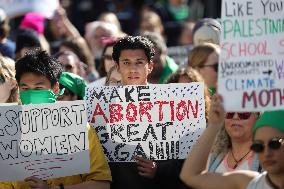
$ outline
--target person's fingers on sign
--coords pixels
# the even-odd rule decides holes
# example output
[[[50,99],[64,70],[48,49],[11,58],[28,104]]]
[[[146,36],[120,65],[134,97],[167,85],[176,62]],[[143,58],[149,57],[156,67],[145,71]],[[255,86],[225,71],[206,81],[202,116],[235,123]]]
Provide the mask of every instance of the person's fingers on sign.
[[[33,177],[29,177],[25,179],[25,183],[26,181],[32,189],[49,189],[49,187],[46,181],[40,179],[32,176]]]
[[[157,166],[155,162],[151,160],[145,159],[143,157],[135,156],[136,162],[138,166],[137,167],[139,175],[149,178],[154,178],[157,170]]]

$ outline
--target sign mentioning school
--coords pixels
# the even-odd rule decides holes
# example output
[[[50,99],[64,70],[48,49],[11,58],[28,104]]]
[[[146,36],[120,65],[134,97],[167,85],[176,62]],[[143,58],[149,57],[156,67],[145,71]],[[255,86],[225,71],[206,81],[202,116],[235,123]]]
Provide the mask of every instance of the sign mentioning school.
[[[0,171],[0,180],[22,180],[30,176],[35,176],[42,179],[46,179],[84,173],[89,172],[90,167],[89,160],[89,149],[87,125],[86,107],[84,101],[76,101],[72,102],[63,102],[52,104],[2,106],[0,108]]]
[[[222,49],[220,57],[220,63],[218,77],[218,89],[224,98],[225,108],[228,111],[260,111],[267,110],[284,109],[284,0],[222,0],[222,28],[221,45]]]
[[[106,156],[110,162],[125,162],[134,161],[134,156],[139,155],[149,159],[161,160],[172,159],[185,159],[191,148],[204,129],[206,124],[205,117],[204,88],[203,83],[191,83],[189,84],[178,84],[158,85],[109,87],[105,86],[95,87],[88,87],[86,95],[88,118],[90,124],[95,128],[103,146]]]

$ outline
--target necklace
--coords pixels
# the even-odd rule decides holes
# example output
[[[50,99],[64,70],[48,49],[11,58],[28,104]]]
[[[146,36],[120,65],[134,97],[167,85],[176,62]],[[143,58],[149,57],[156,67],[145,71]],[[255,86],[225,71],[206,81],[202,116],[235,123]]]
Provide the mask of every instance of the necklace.
[[[233,168],[234,169],[236,169],[237,168],[239,163],[249,154],[251,150],[250,150],[242,157],[238,160],[236,159],[232,150],[233,149],[230,150],[233,158],[235,162],[235,164]]]

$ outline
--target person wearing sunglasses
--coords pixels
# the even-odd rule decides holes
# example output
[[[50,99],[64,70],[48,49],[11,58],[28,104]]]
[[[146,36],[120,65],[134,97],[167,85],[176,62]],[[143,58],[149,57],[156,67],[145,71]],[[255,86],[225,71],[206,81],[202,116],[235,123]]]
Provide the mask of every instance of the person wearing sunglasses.
[[[100,77],[99,79],[91,83],[91,84],[96,86],[101,85],[108,85],[109,80],[107,80],[107,77],[110,73],[112,67],[116,66],[116,65],[112,58],[113,48],[114,44],[116,43],[117,39],[113,37],[104,37],[106,38],[102,38],[102,43],[105,45],[103,49],[98,70]]]
[[[226,188],[235,189],[284,189],[284,163],[283,159],[284,155],[284,126],[283,122],[284,116],[284,110],[272,111],[264,112],[253,127],[253,142],[251,146],[251,150],[258,154],[260,164],[265,171],[261,173],[254,171],[246,170],[238,171],[234,171],[226,173],[209,173],[206,167],[207,159],[211,150],[211,144],[214,142],[216,135],[221,128],[225,121],[225,112],[222,105],[222,97],[219,95],[214,95],[211,102],[211,107],[209,115],[209,125],[193,148],[190,154],[185,162],[180,175],[181,179],[189,186],[196,189],[228,189]]]
[[[217,80],[218,68],[219,62],[218,62],[220,51],[220,46],[210,43],[204,43],[193,48],[190,52],[188,58],[188,66],[192,67],[198,70],[198,71],[202,76],[204,79],[206,84],[209,88],[209,91],[212,96],[215,93],[217,84]]]
[[[235,170],[246,170],[261,171],[261,167],[259,163],[257,155],[250,149],[252,142],[252,127],[256,122],[259,116],[259,113],[243,112],[239,113],[235,112],[227,112],[225,118],[225,122],[224,127],[221,128],[216,138],[213,148],[212,152],[210,155],[208,167],[209,172],[217,172],[221,173],[228,172]]]

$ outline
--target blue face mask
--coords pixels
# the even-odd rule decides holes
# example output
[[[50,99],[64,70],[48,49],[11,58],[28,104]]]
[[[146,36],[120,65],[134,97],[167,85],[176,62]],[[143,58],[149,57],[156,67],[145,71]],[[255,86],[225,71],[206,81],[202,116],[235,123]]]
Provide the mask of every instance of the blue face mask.
[[[39,104],[48,103],[52,103],[56,102],[58,95],[54,94],[52,90],[36,90],[28,89],[30,90],[21,91],[20,93],[20,97],[22,104]],[[64,92],[64,90],[62,90],[59,95],[62,95]]]

